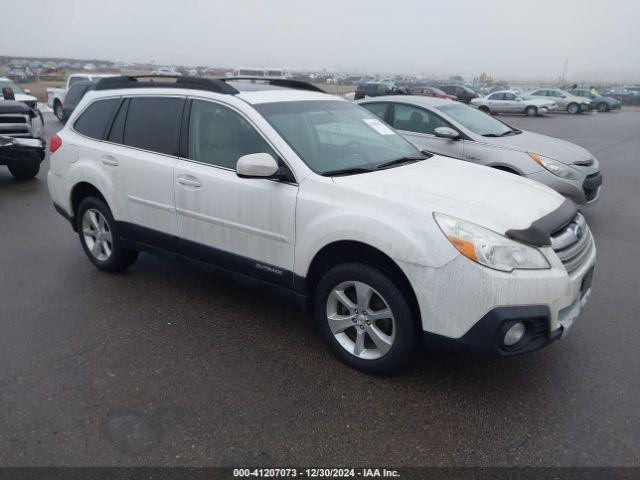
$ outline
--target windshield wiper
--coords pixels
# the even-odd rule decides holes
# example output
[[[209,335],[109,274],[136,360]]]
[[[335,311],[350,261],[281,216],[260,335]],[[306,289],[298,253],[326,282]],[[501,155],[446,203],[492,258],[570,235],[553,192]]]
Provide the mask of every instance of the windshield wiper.
[[[374,171],[375,170],[371,168],[359,167],[353,167],[355,168],[350,168],[333,170],[324,172],[320,175],[325,176],[349,175],[353,174],[366,173]]]
[[[389,161],[381,164],[376,167],[376,169],[383,169],[391,167],[397,165],[407,163],[411,163],[427,159],[429,157],[425,155],[411,155]]]

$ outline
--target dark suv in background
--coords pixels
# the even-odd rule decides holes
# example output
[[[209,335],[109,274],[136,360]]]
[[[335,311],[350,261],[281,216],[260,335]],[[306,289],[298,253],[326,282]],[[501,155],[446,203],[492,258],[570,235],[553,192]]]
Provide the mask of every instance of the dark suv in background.
[[[452,84],[448,85],[439,86],[439,88],[447,94],[456,96],[458,101],[469,104],[473,98],[478,98],[478,94],[468,87],[463,85]]]
[[[408,90],[389,83],[364,83],[358,85],[355,94],[354,99],[357,100],[367,97],[373,97],[389,95],[402,95],[409,94]]]

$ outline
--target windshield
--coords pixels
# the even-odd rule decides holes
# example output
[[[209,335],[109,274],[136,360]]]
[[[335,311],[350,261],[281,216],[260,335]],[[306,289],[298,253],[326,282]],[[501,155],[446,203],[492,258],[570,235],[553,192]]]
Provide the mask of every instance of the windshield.
[[[22,89],[13,82],[12,81],[4,80],[0,80],[0,90],[4,89],[6,87],[10,87],[13,91],[14,93],[18,94],[22,94],[24,93]]]
[[[416,148],[379,119],[363,108],[348,102],[329,100],[327,101],[300,101],[260,104],[255,107],[311,169],[320,174],[345,170],[363,169],[371,170],[395,160],[421,155]]]
[[[449,116],[466,128],[477,134],[484,136],[504,136],[505,134],[516,133],[516,131],[505,124],[482,112],[474,108],[461,104],[439,106],[436,108]]]

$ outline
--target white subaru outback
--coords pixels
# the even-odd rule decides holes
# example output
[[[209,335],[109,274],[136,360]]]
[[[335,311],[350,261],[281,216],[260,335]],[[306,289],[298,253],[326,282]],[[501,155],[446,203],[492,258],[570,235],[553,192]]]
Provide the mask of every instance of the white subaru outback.
[[[312,308],[319,331],[340,358],[353,367],[375,374],[400,368],[419,342],[494,355],[511,355],[536,350],[567,333],[589,296],[596,251],[590,231],[573,204],[552,190],[533,181],[445,157],[424,154],[367,110],[298,81],[209,80],[181,77],[171,83],[137,77],[115,77],[102,80],[94,92],[87,94],[64,128],[51,140],[48,185],[56,209],[71,222],[89,259],[100,269],[114,272],[130,266],[141,251],[170,253],[208,263],[225,272],[251,277],[293,293]]]

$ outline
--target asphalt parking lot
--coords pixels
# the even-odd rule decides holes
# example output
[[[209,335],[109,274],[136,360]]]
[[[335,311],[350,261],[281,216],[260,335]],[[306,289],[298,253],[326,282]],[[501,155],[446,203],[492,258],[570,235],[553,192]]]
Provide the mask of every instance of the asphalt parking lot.
[[[0,167],[0,454],[3,465],[307,465],[360,466],[476,465],[638,465],[640,438],[640,328],[640,254],[640,110],[625,109],[618,113],[573,116],[558,114],[542,118],[499,116],[514,126],[574,141],[590,150],[600,161],[605,180],[600,202],[585,212],[599,250],[591,300],[568,337],[540,351],[522,357],[488,360],[439,352],[421,352],[409,367],[393,377],[370,377],[346,367],[331,355],[297,305],[267,290],[235,283],[202,267],[145,256],[121,276],[101,273],[86,259],[75,234],[53,208],[46,187],[47,160],[36,180],[16,183],[6,169]],[[47,113],[48,136],[62,126]]]

